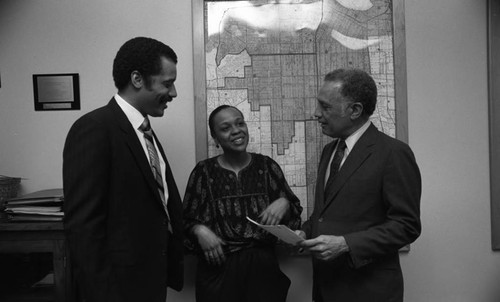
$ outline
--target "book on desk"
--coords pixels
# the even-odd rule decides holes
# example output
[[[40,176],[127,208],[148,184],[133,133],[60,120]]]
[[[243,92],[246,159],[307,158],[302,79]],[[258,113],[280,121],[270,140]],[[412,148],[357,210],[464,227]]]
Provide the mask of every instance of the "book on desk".
[[[25,222],[34,221],[40,222],[41,221],[62,221],[64,214],[62,206],[64,200],[63,189],[50,189],[42,190],[20,196],[20,197],[11,198],[6,200],[4,212],[6,213],[8,221],[21,221]]]

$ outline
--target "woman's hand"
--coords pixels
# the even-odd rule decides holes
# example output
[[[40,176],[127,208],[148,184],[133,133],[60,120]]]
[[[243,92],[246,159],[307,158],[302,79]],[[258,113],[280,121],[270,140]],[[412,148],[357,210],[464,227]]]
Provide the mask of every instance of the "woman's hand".
[[[225,260],[225,256],[222,247],[223,244],[225,244],[223,240],[218,237],[214,232],[204,225],[199,224],[193,227],[193,233],[197,238],[201,248],[208,263],[214,265],[221,265]]]
[[[290,206],[289,202],[286,198],[282,197],[276,200],[269,205],[259,216],[261,223],[267,225],[274,225],[279,224],[287,212]]]

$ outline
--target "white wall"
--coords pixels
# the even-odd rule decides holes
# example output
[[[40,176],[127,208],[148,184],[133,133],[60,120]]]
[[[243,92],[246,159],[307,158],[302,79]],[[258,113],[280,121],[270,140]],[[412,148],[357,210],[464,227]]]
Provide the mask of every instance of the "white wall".
[[[406,1],[406,22],[409,112],[409,139],[421,168],[423,179],[422,214],[423,234],[413,246],[410,255],[402,260],[405,274],[406,296],[408,301],[462,301],[466,302],[483,301],[500,301],[500,252],[491,252],[488,140],[486,1],[451,0],[429,1],[411,1]]]
[[[112,76],[112,63],[118,49],[126,40],[136,36],[149,36],[169,44],[179,55],[177,88],[179,96],[170,104],[164,119],[153,119],[153,124],[168,154],[180,188],[184,190],[184,184],[194,163],[193,81],[191,27],[191,1],[156,0],[152,1],[91,1],[83,0],[61,1],[52,0],[36,1],[0,0],[0,72],[2,84],[0,90],[0,174],[14,175],[29,178],[22,182],[23,193],[53,186],[61,186],[62,150],[65,137],[72,123],[81,115],[107,103],[115,92]],[[79,73],[82,111],[35,112],[33,102],[32,73]]]
[[[406,302],[446,301],[461,302],[500,302],[500,252],[491,252],[490,233],[486,35],[486,1],[452,0],[406,0],[406,29],[408,76],[409,142],[415,152],[423,177],[422,216],[423,234],[413,245],[410,254],[401,256],[405,278]],[[80,115],[105,104],[115,92],[111,75],[112,61],[120,45],[131,37],[142,35],[158,39],[172,46],[179,56],[177,89],[179,96],[168,108],[163,119],[154,119],[153,123],[168,154],[180,191],[184,191],[188,175],[195,164],[191,1],[159,0],[138,1],[128,0],[74,0],[70,1],[0,0],[0,174],[25,177],[22,183],[22,193],[61,185],[61,157],[64,140],[69,127]],[[32,73],[70,73],[80,73],[82,111],[35,112],[33,108]],[[283,268],[293,280],[289,302],[310,301],[310,266],[307,258],[283,258]],[[169,292],[170,301],[193,301],[193,258],[187,258],[187,288],[181,293]]]

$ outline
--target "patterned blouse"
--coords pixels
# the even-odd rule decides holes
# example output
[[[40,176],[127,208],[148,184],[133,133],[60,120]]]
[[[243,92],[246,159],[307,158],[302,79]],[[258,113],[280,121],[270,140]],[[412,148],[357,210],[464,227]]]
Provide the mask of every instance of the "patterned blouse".
[[[281,197],[285,197],[290,203],[289,211],[281,223],[287,225],[292,229],[300,228],[300,215],[302,210],[299,199],[295,196],[288,185],[281,169],[277,163],[269,157],[261,154],[250,153],[252,158],[248,166],[241,170],[238,175],[220,166],[216,157],[199,162],[191,173],[187,186],[183,204],[184,210],[184,225],[188,240],[188,246],[194,247],[199,251],[199,246],[191,231],[192,227],[197,224],[204,224],[227,243],[223,247],[225,254],[246,248],[259,245],[274,245],[277,241],[276,237],[252,224],[246,219],[246,215],[254,220],[259,221],[258,217],[269,204]]]

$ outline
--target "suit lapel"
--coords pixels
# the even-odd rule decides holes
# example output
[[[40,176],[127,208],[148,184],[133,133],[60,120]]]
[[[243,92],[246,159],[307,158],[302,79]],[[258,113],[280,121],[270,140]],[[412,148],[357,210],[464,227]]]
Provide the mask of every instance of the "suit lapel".
[[[168,161],[164,151],[156,135],[153,130],[153,134],[156,142],[157,142],[157,146],[163,159],[165,163],[165,170],[166,168],[165,174],[168,192],[169,192],[169,199],[172,198],[177,198],[178,194],[178,190]]]
[[[144,177],[145,180],[152,191],[159,201],[161,206],[161,199],[158,191],[156,182],[146,155],[142,146],[138,139],[137,135],[130,122],[125,114],[119,106],[114,98],[108,103],[108,107],[114,112],[114,116],[120,129],[124,135],[125,141],[129,147],[131,152],[134,157],[139,168]]]
[[[316,181],[315,198],[315,208],[320,211],[323,207],[324,201],[325,200],[324,195],[326,179],[326,173],[329,162],[335,146],[337,141],[335,140],[327,144],[324,149],[322,153],[318,167],[318,172]]]
[[[322,214],[333,201],[341,189],[346,183],[354,172],[369,158],[372,152],[372,149],[375,144],[378,130],[372,123],[364,134],[360,138],[351,151],[345,161],[335,178],[331,188],[328,189],[324,198],[324,205],[321,211]]]
[[[182,217],[182,205],[180,196],[168,161],[164,151],[156,135],[153,130],[153,134],[158,146],[158,148],[163,158],[165,163],[166,168],[165,174],[168,192],[169,194],[167,205],[168,210],[170,217],[171,223],[175,234],[175,231],[182,232],[182,219],[178,219]]]

